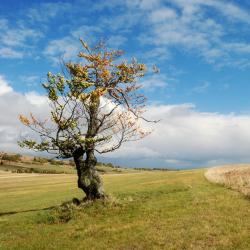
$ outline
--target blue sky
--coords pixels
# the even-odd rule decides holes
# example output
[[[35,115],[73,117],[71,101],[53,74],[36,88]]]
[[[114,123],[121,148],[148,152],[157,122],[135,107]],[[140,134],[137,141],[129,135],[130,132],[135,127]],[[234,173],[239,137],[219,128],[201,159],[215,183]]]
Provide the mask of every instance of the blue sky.
[[[242,136],[242,127],[247,127],[250,110],[250,84],[250,1],[196,0],[122,0],[93,1],[87,0],[61,1],[54,1],[2,0],[0,10],[0,99],[10,103],[9,108],[11,109],[10,93],[30,100],[24,105],[28,111],[35,102],[39,106],[43,99],[43,94],[40,83],[44,81],[48,71],[60,72],[59,60],[74,60],[80,45],[78,40],[80,36],[92,45],[101,38],[106,39],[108,46],[125,50],[128,59],[134,56],[150,67],[155,64],[160,69],[160,73],[156,75],[149,75],[142,80],[145,93],[148,97],[150,106],[149,113],[156,107],[165,111],[159,114],[165,128],[178,116],[178,120],[186,118],[183,123],[188,124],[193,119],[193,115],[198,116],[199,127],[205,126],[203,133],[198,137],[205,145],[210,136],[226,130],[234,118],[235,129],[225,135],[224,141],[233,136],[231,143],[235,142],[242,144],[242,138],[247,139],[241,152],[233,158],[231,150],[235,152],[233,145],[227,152],[220,155],[217,150],[212,150],[218,143],[219,138],[215,136],[210,148],[204,148],[204,154],[188,157],[189,146],[183,148],[174,144],[178,140],[188,140],[192,149],[192,138],[197,136],[196,124],[191,125],[188,129],[175,124],[176,133],[171,127],[166,132],[166,142],[170,136],[174,142],[167,145],[162,142],[158,142],[171,153],[163,153],[160,149],[149,157],[150,153],[146,149],[138,159],[126,157],[126,150],[117,153],[112,160],[125,165],[137,164],[141,166],[178,166],[182,165],[191,166],[238,161],[248,161],[248,145],[250,147],[250,138],[246,133]],[[11,150],[10,141],[15,139],[4,139],[0,145],[4,149]],[[223,124],[224,129],[208,122],[207,117],[211,118],[212,122],[219,118],[218,124]],[[151,137],[141,144],[141,148],[146,148],[155,137]],[[5,129],[9,126],[9,130],[17,125],[5,124]],[[172,136],[181,132],[181,138]],[[225,149],[224,143],[220,148],[221,152]],[[0,122],[0,137],[1,135],[1,120]],[[173,117],[169,116],[175,112]]]

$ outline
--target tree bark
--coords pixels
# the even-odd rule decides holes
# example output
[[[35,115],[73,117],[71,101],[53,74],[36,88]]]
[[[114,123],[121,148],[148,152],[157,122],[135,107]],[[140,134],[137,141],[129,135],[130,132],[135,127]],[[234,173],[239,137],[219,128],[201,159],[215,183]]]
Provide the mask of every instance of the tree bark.
[[[74,153],[74,160],[76,165],[78,177],[78,187],[83,190],[86,195],[85,199],[88,200],[100,199],[105,197],[102,180],[101,179],[99,174],[96,169],[97,160],[92,149],[85,152],[82,148],[78,148]],[[83,157],[85,153],[86,154],[86,158],[84,161]]]

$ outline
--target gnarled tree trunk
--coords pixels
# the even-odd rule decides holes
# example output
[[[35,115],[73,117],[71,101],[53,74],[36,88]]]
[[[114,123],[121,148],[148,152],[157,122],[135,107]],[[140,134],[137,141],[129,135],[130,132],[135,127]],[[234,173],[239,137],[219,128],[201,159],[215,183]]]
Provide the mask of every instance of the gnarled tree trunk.
[[[78,177],[78,187],[84,191],[86,195],[85,199],[89,200],[100,199],[105,197],[104,191],[103,188],[103,184],[98,172],[97,173],[96,166],[97,160],[92,149],[85,152],[82,148],[78,148],[74,153],[74,160],[76,165]],[[86,154],[86,158],[84,161],[83,157],[85,153]]]

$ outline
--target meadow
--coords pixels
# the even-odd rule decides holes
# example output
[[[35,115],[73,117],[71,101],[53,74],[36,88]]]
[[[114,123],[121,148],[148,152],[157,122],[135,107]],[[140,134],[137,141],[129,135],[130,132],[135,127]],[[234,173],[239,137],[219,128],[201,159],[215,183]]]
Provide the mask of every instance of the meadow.
[[[71,200],[74,196],[80,199],[83,195],[76,185],[76,176],[71,174],[50,175],[26,174],[13,174],[6,172],[0,172],[0,249],[111,249],[250,249],[250,200],[240,193],[222,186],[209,183],[204,176],[205,169],[198,170],[176,171],[153,171],[127,172],[120,174],[110,173],[102,175],[106,191],[111,196],[107,202],[88,203],[79,207],[65,204],[62,208],[58,205]]]

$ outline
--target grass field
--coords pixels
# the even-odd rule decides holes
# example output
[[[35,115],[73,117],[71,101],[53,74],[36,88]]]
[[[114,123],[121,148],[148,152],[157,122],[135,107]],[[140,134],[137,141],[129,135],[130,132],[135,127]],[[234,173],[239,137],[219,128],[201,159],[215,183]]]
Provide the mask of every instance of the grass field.
[[[111,249],[250,249],[250,201],[240,193],[208,182],[204,177],[204,170],[192,170],[188,171],[182,171],[160,172],[162,171],[103,175],[106,192],[112,195],[114,202],[88,204],[81,210],[73,210],[73,217],[69,222],[64,223],[52,220],[56,215],[53,209],[45,210],[43,209],[57,205],[74,197],[80,198],[82,194],[76,187],[76,177],[72,175],[58,175],[10,174],[5,172],[0,175],[0,249]]]
[[[210,182],[224,185],[227,187],[237,190],[250,197],[250,165],[248,164],[236,164],[234,165],[226,165],[218,167],[210,168],[205,174],[205,176]]]

